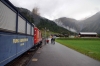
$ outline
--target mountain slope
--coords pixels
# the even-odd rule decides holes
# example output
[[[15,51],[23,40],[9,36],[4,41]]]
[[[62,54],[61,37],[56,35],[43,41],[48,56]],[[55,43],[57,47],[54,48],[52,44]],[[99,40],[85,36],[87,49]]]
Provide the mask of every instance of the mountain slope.
[[[100,26],[99,28],[100,24],[100,12],[99,12],[94,15],[84,20],[80,21],[75,20],[75,19],[64,17],[57,19],[55,21],[56,24],[69,30],[74,32],[78,32],[77,33],[81,31],[82,32],[98,32],[96,33],[100,34]]]
[[[75,32],[79,32],[80,28],[79,30],[79,27],[77,23],[79,22],[77,20],[69,18],[63,17],[62,18],[56,19],[55,22],[56,24],[69,30]]]
[[[31,22],[35,24],[39,29],[47,27],[50,31],[57,32],[61,33],[59,32],[66,33],[71,33],[73,32],[69,32],[72,31],[77,33],[81,31],[82,32],[98,32],[96,33],[100,34],[100,26],[99,28],[100,24],[100,12],[99,12],[92,16],[82,21],[78,21],[74,19],[70,18],[63,17],[55,20],[56,21],[52,21],[37,15],[32,13],[32,12],[24,8],[19,8],[17,7],[20,12]],[[68,31],[69,29],[70,31]],[[60,26],[62,27],[59,27]]]
[[[100,34],[100,12],[97,13],[91,17],[83,21],[82,21],[84,26],[81,31],[84,32],[98,32],[96,33]]]
[[[66,29],[57,25],[55,22],[48,19],[42,17],[35,14],[34,14],[28,10],[24,8],[18,8],[18,9],[21,13],[23,15],[31,22],[35,24],[40,30],[44,29],[45,27],[51,31],[57,33],[63,33],[70,34],[68,33],[73,34],[75,34],[73,32],[69,31]]]
[[[31,22],[33,22],[36,26],[39,22],[40,24],[40,19],[41,17],[33,13],[27,9],[23,8],[21,8],[17,7],[17,8],[21,13],[23,15]]]

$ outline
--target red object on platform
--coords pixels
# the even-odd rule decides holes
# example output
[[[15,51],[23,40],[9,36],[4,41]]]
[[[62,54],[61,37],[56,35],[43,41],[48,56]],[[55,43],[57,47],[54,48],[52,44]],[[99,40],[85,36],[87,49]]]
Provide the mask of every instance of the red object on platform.
[[[46,40],[47,43],[49,43],[49,40]]]

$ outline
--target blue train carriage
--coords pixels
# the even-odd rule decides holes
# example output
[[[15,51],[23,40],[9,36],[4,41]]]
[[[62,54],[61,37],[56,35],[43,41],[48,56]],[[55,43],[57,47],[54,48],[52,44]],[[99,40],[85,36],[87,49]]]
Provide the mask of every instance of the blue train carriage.
[[[27,21],[27,19],[22,16],[18,11],[9,1],[5,0],[0,0],[0,66],[3,66],[14,59],[28,50],[34,46],[33,42],[34,43],[33,39],[34,39],[33,37],[34,33],[33,31],[34,25]]]

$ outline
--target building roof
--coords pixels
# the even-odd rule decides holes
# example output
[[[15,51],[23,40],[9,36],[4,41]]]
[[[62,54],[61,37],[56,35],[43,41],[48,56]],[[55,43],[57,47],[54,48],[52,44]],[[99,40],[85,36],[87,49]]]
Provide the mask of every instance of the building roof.
[[[97,33],[95,32],[81,32],[78,34],[84,34],[88,35],[92,34],[93,35],[97,35]]]

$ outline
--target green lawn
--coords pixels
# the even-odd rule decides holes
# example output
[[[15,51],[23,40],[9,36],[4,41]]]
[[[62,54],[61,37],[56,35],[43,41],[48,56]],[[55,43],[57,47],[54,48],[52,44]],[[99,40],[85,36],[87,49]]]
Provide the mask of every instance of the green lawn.
[[[89,39],[91,40],[87,39],[57,39],[56,41],[64,45],[77,51],[89,56],[96,59],[100,61],[100,39]]]

